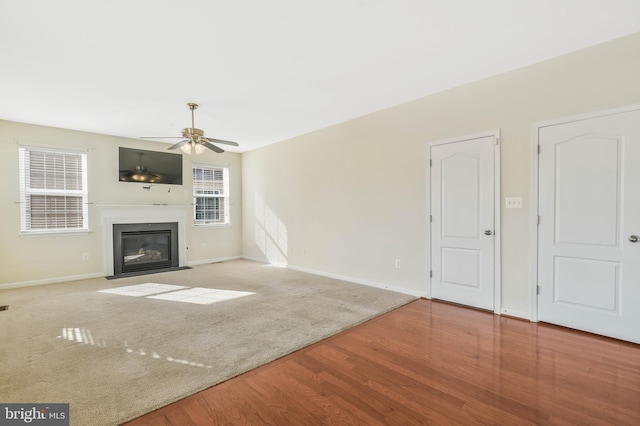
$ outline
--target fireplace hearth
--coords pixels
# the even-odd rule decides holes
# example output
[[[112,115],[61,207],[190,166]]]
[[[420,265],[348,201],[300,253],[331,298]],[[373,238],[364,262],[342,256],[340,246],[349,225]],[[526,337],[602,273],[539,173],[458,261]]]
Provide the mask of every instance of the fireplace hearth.
[[[178,222],[169,222],[167,223],[131,223],[113,224],[113,247],[114,277],[159,272],[175,269],[179,267],[178,248]]]

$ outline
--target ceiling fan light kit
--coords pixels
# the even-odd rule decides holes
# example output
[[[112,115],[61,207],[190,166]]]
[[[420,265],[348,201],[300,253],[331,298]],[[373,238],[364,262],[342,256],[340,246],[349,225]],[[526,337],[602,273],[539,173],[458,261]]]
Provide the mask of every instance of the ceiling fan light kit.
[[[196,155],[200,155],[206,151],[204,145],[191,142],[183,145],[179,149],[184,153],[189,155],[195,152]]]
[[[225,151],[221,148],[214,144],[225,144],[233,146],[240,146],[235,142],[205,137],[204,131],[195,127],[194,112],[198,107],[198,105],[194,103],[188,103],[187,105],[191,111],[191,127],[183,128],[181,137],[177,137],[178,138],[184,139],[168,148],[170,150],[180,148],[181,151],[186,154],[194,154],[199,155],[205,152],[207,148],[215,152],[220,153]],[[170,139],[175,137],[143,137],[143,139]]]

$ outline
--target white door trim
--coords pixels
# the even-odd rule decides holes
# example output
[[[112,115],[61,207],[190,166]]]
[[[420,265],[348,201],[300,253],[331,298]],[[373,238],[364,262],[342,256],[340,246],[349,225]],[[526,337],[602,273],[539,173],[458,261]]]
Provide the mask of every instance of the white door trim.
[[[497,129],[469,135],[428,142],[426,148],[427,165],[426,182],[427,224],[429,224],[432,215],[430,199],[430,193],[431,175],[430,171],[431,157],[431,146],[448,144],[489,137],[494,137],[494,228],[495,233],[494,244],[494,313],[500,314],[501,310],[501,231],[500,227],[501,223],[501,194],[500,190],[501,186],[500,175],[500,129]],[[430,226],[427,226],[426,246],[427,283],[425,295],[427,299],[431,299],[431,279],[430,275],[431,267],[431,239]]]
[[[539,172],[539,163],[538,150],[540,129],[545,127],[601,117],[623,113],[636,110],[640,110],[640,104],[635,104],[624,107],[582,114],[570,116],[534,123],[532,128],[531,147],[531,209],[531,232],[530,244],[531,252],[530,290],[531,304],[531,322],[538,322],[538,299],[537,295],[538,279],[538,222]]]

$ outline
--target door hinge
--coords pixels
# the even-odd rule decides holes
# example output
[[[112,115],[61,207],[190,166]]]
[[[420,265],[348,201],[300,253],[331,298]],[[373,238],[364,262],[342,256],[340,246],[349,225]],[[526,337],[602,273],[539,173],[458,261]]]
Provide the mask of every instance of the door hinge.
[[[540,293],[540,286],[536,286],[536,294],[539,295]]]
[[[500,139],[496,137],[494,140],[494,146],[498,146],[500,141]]]
[[[431,269],[429,274],[430,278],[434,277],[433,276],[433,272]]]
[[[537,148],[537,153],[540,154],[541,152],[541,147],[538,143]]]
[[[429,166],[432,167],[432,161],[430,158],[429,162]]]
[[[434,216],[430,215],[430,222],[433,222],[433,217]]]

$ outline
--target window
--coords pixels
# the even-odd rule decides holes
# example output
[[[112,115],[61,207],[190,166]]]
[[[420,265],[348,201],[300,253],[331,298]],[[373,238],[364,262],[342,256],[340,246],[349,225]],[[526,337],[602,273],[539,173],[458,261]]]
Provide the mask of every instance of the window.
[[[19,147],[20,171],[21,208],[21,231],[27,233],[63,232],[72,231],[88,231],[87,185],[86,154],[74,152],[40,148],[31,148]]]
[[[193,170],[194,223],[196,225],[212,225],[229,224],[229,209],[228,168],[199,165],[194,165]]]

